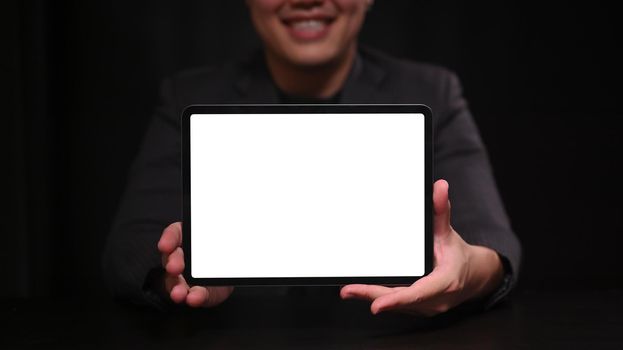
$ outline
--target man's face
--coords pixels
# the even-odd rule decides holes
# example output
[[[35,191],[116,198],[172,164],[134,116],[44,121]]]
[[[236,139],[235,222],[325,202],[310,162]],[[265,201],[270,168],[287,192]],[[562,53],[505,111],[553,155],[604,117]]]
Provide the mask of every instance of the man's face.
[[[347,54],[354,46],[368,7],[371,0],[247,0],[253,23],[267,50],[278,58],[295,65],[310,66],[327,64]]]

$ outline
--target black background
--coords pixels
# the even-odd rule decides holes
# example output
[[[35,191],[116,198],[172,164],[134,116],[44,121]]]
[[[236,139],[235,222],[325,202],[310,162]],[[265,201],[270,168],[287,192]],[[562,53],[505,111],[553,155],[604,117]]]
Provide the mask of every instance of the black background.
[[[163,77],[185,68],[222,62],[244,55],[259,43],[252,30],[243,1],[34,1],[8,0],[1,3],[3,80],[2,149],[8,151],[3,160],[3,246],[0,250],[1,296],[65,296],[86,299],[105,295],[99,272],[100,254],[133,158],[157,100],[157,85]],[[367,19],[360,41],[400,57],[442,64],[458,73],[491,157],[500,190],[525,253],[520,288],[613,288],[623,286],[619,241],[623,232],[621,150],[623,108],[621,104],[621,23],[613,2],[598,1],[574,3],[561,1],[531,2],[523,1],[377,0]]]

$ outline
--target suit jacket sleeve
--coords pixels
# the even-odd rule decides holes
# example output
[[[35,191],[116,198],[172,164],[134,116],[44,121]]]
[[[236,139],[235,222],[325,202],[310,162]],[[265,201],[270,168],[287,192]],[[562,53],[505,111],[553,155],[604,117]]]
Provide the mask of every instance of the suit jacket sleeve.
[[[169,307],[172,303],[164,291],[163,272],[160,255],[157,249],[157,243],[164,228],[174,222],[181,221],[181,158],[179,120],[179,109],[176,105],[171,81],[165,81],[161,88],[161,104],[157,109],[143,138],[141,147],[130,171],[126,189],[122,197],[119,209],[111,230],[103,256],[103,275],[113,296],[119,299],[162,309]]]
[[[452,72],[446,75],[444,106],[435,125],[435,179],[443,178],[449,182],[449,194],[452,207],[451,224],[467,243],[491,248],[500,254],[505,270],[505,277],[502,286],[485,301],[485,307],[489,307],[505,297],[516,283],[521,257],[521,246],[511,227],[496,185],[486,150],[463,96],[459,80]]]

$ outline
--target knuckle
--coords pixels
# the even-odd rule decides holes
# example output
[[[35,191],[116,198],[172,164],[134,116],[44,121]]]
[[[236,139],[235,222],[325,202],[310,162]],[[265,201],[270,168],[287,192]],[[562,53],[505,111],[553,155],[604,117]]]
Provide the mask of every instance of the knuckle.
[[[461,293],[464,289],[464,282],[459,278],[453,278],[455,279],[451,280],[446,289],[446,292],[452,294],[457,294]]]
[[[438,314],[447,312],[450,308],[450,305],[447,303],[442,303],[438,305],[437,306],[434,311]]]
[[[424,300],[424,299],[421,294],[416,294],[411,297],[409,301],[412,304],[419,304],[423,302]]]

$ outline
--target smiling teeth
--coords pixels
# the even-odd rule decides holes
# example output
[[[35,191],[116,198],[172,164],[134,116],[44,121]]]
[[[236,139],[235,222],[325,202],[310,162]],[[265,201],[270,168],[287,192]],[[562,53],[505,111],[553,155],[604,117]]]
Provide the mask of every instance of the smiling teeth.
[[[315,20],[305,20],[303,21],[298,21],[293,23],[292,25],[294,29],[301,30],[305,30],[314,31],[323,29],[325,27],[325,23],[323,21]]]

